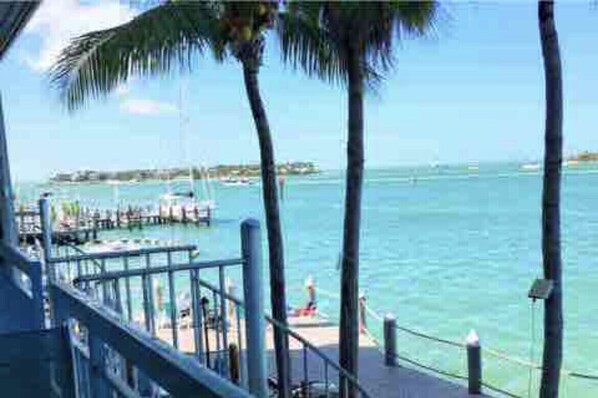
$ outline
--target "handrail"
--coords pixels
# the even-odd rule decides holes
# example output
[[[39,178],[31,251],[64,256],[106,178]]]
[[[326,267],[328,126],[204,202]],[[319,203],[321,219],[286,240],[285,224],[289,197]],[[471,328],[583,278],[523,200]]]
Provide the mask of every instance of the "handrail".
[[[266,321],[282,331],[296,340],[322,359],[325,363],[335,369],[343,378],[347,379],[349,383],[353,384],[366,398],[371,396],[360,384],[356,377],[351,374],[343,368],[326,354],[292,329],[268,315],[264,314]],[[244,304],[239,298],[235,297],[228,293],[222,291],[217,287],[203,280],[199,280],[199,284],[218,294],[223,298],[233,302],[240,307],[244,308]]]
[[[2,257],[16,267],[29,276],[39,271],[41,267],[41,262],[37,260],[31,259],[29,258],[19,250],[13,246],[4,241],[0,241],[0,257]]]
[[[242,264],[244,260],[241,258],[234,258],[232,259],[207,261],[199,262],[190,262],[145,268],[135,268],[127,270],[113,271],[107,271],[101,274],[82,275],[74,279],[75,284],[83,282],[104,281],[127,277],[132,277],[156,274],[171,271],[180,271],[197,270],[231,266]]]
[[[0,241],[0,256],[10,265],[15,267],[25,274],[30,279],[30,291],[27,291],[19,280],[15,280],[15,285],[32,300],[33,308],[32,318],[34,325],[41,328],[44,327],[45,321],[43,287],[42,265],[40,261],[31,259],[26,256],[17,248],[4,241]]]
[[[90,337],[95,338],[108,345],[130,361],[145,374],[173,395],[178,396],[239,397],[251,397],[248,393],[205,367],[200,366],[196,361],[175,350],[167,344],[152,338],[144,331],[130,326],[120,321],[117,314],[112,313],[96,301],[69,286],[53,283],[51,287],[55,305],[57,321],[65,322],[72,318],[76,319],[88,329]],[[105,369],[100,369],[101,374],[105,377]]]
[[[79,261],[97,259],[108,259],[124,257],[136,257],[149,254],[167,253],[170,252],[196,250],[198,246],[194,245],[178,245],[176,246],[156,247],[144,248],[132,250],[115,251],[109,252],[90,253],[72,256],[54,257],[48,260],[53,263],[72,261]]]

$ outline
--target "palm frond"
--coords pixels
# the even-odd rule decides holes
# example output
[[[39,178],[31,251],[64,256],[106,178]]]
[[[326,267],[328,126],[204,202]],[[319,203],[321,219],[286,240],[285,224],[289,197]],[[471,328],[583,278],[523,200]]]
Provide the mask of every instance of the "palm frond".
[[[281,48],[282,61],[296,69],[300,68],[309,76],[313,76],[333,82],[345,80],[345,68],[341,65],[342,59],[336,55],[336,51],[333,47],[334,42],[327,36],[327,32],[321,27],[321,15],[323,3],[319,2],[293,3],[288,4],[286,10],[280,13],[276,25],[276,30]]]
[[[285,12],[281,14],[277,31],[282,50],[283,61],[296,68],[300,68],[307,73],[328,80],[346,82],[348,52],[350,47],[358,46],[362,52],[366,81],[370,87],[375,88],[385,73],[394,66],[393,48],[394,42],[401,39],[404,34],[422,35],[433,26],[437,4],[433,1],[349,1],[345,2],[321,1],[319,2],[290,2]]]
[[[106,95],[119,84],[125,82],[132,75],[151,75],[170,72],[174,67],[191,68],[194,53],[201,53],[208,49],[215,51],[218,59],[223,58],[224,54],[218,53],[215,46],[218,26],[214,10],[209,3],[199,2],[168,2],[147,11],[125,24],[109,29],[89,33],[75,39],[62,51],[57,62],[50,70],[51,81],[58,89],[62,100],[70,111],[82,105],[90,98],[98,98]]]

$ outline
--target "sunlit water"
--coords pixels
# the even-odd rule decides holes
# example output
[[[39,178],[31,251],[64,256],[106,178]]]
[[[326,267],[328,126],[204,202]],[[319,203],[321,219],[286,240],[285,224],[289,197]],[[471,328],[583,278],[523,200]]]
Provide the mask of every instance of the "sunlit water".
[[[532,309],[526,294],[534,278],[541,276],[540,220],[541,176],[538,171],[521,171],[518,165],[481,165],[478,170],[463,167],[368,170],[364,190],[360,282],[370,307],[382,314],[395,313],[399,324],[452,340],[463,341],[471,328],[481,336],[482,345],[529,361],[532,338]],[[570,370],[598,374],[598,301],[595,297],[598,277],[598,167],[588,165],[566,168],[563,182],[563,211],[562,224],[565,304],[565,367]],[[290,304],[299,305],[305,302],[304,279],[311,274],[322,291],[338,292],[340,273],[337,268],[342,234],[343,173],[325,172],[316,176],[287,178],[282,212],[286,260],[286,272]],[[134,235],[198,244],[203,259],[239,256],[239,222],[246,217],[264,218],[259,184],[247,187],[224,187],[215,182],[217,209],[213,227],[148,227]],[[68,197],[93,206],[113,206],[116,200],[126,204],[155,205],[159,195],[167,190],[161,182],[117,186],[103,185],[21,185],[17,191],[23,201],[31,200],[42,191],[53,191],[56,198]],[[465,357],[462,351],[399,333],[398,347],[401,354],[448,371],[465,374]],[[484,380],[521,395],[527,395],[528,375],[526,368],[484,354]],[[563,384],[563,395],[574,397],[598,397],[598,382],[565,377]],[[534,361],[541,359],[543,305],[537,302],[535,310]],[[318,307],[332,318],[338,318],[338,301],[320,294]],[[370,317],[368,325],[374,335],[381,337],[381,323]],[[124,231],[102,235],[107,238],[130,234]],[[536,389],[540,373],[533,373],[532,389]]]

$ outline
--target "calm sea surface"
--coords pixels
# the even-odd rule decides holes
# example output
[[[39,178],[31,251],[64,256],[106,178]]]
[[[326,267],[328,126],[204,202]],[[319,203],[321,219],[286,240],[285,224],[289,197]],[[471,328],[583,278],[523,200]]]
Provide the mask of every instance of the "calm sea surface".
[[[534,278],[541,276],[540,218],[541,176],[539,171],[522,171],[518,165],[482,165],[477,169],[464,167],[406,168],[368,171],[364,189],[360,283],[370,307],[381,314],[395,313],[399,324],[444,338],[462,341],[471,329],[477,330],[483,346],[526,360],[530,359],[530,346],[534,341],[533,354],[535,362],[541,358],[543,305],[539,302],[533,310],[526,294]],[[598,375],[598,165],[566,167],[563,183],[563,214],[562,220],[565,308],[565,368]],[[337,268],[342,234],[343,172],[325,172],[316,176],[287,178],[282,212],[290,305],[300,305],[306,300],[302,287],[307,276],[311,274],[323,292],[338,292],[340,273]],[[217,205],[215,224],[211,227],[148,227],[134,235],[198,244],[202,258],[234,257],[239,253],[239,222],[246,217],[263,218],[260,186],[225,187],[216,182],[214,186]],[[54,192],[56,200],[63,198],[79,199],[84,205],[113,207],[115,202],[154,206],[166,187],[162,182],[118,185],[21,185],[16,189],[20,199],[27,202],[46,190]],[[433,343],[399,332],[398,350],[406,356],[451,372],[464,374],[465,356],[459,349]],[[484,358],[484,379],[518,394],[527,395],[528,375],[526,367],[505,361],[485,353]],[[564,377],[563,395],[573,397],[598,397],[598,382]],[[338,301],[321,293],[319,300],[320,310],[338,319]],[[381,336],[381,323],[370,317],[368,326],[376,336]],[[102,235],[107,238],[127,236],[127,231]],[[531,384],[536,388],[539,378],[535,372]],[[532,317],[535,313],[536,323],[532,332]]]

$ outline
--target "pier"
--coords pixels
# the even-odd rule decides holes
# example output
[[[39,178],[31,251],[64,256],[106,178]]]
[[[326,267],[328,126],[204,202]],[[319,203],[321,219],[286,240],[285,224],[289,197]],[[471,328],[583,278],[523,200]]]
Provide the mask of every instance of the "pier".
[[[150,208],[128,206],[127,210],[94,209],[84,208],[75,214],[63,215],[59,217],[54,214],[54,218],[58,218],[52,231],[52,239],[59,244],[83,244],[87,242],[97,240],[99,231],[123,229],[131,230],[140,229],[149,226],[156,226],[180,224],[185,225],[210,226],[212,222],[212,213],[209,208],[187,212],[183,209],[178,211],[167,209],[154,210]],[[40,212],[32,207],[28,209],[22,208],[15,213],[20,242],[26,244],[33,244],[41,239],[41,231]]]
[[[360,336],[359,383],[367,392],[369,396],[382,398],[389,397],[447,398],[490,397],[484,394],[469,394],[467,387],[405,366],[385,366],[385,354],[379,350],[377,341],[363,332]],[[338,325],[317,317],[289,317],[289,325],[293,334],[300,337],[300,339],[290,336],[292,383],[299,386],[305,379],[313,383],[318,381],[323,384],[338,385],[338,375],[331,369],[325,370],[325,362],[312,350],[305,350],[302,343],[306,341],[333,361],[338,362],[338,350],[339,332]],[[195,352],[194,334],[191,325],[186,325],[178,330],[178,340],[179,350],[191,354]],[[268,374],[275,375],[275,369],[273,328],[271,324],[266,330],[266,347],[268,354]],[[157,330],[157,337],[172,344],[172,330],[166,325]],[[214,330],[209,336],[209,345],[216,347],[218,338]],[[229,341],[235,341],[237,329],[230,329],[229,334]],[[240,336],[244,336],[244,326],[242,322]],[[331,391],[329,396],[337,396]],[[240,345],[246,346],[243,340]],[[325,380],[327,372],[329,380]]]

